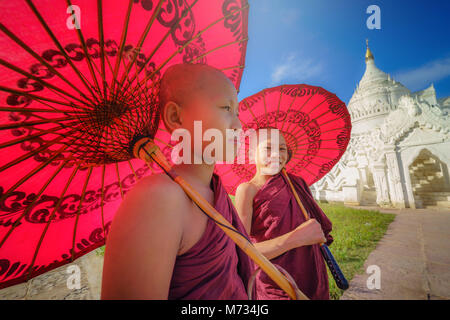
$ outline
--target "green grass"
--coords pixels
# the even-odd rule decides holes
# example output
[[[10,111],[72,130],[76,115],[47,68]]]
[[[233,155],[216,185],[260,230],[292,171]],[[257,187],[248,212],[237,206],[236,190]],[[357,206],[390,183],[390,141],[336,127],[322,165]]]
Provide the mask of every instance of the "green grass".
[[[333,223],[333,228],[332,235],[335,241],[329,246],[342,271],[349,282],[353,278],[355,274],[363,272],[362,268],[370,252],[374,250],[378,241],[383,237],[389,225],[395,218],[395,214],[385,214],[378,211],[373,211],[349,208],[339,204],[319,203],[319,205]],[[330,287],[330,299],[339,299],[344,291],[337,287],[329,271],[328,272]]]
[[[105,251],[105,246],[102,246],[100,247],[95,251],[98,256],[100,256],[104,257]]]

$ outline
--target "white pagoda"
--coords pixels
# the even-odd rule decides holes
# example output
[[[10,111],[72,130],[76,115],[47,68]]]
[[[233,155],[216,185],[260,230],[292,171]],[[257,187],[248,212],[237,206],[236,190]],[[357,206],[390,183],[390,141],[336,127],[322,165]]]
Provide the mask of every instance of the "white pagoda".
[[[373,55],[367,44],[365,72],[348,104],[348,108],[352,119],[352,133],[348,148],[337,165],[325,176],[311,187],[316,199],[321,200],[342,202],[352,205],[377,205],[382,207],[411,208],[420,208],[432,206],[450,208],[450,180],[449,176],[450,158],[450,96],[437,100],[433,84],[423,91],[413,92],[376,67]]]

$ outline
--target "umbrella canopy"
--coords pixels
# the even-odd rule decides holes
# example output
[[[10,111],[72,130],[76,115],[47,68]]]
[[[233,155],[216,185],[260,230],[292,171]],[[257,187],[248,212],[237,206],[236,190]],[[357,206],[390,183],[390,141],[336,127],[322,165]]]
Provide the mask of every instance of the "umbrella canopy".
[[[320,87],[303,84],[296,85],[285,85],[266,89],[242,100],[239,105],[239,117],[241,121],[243,130],[271,127],[279,129],[286,140],[287,146],[292,153],[291,159],[286,165],[287,172],[300,176],[310,185],[316,182],[332,169],[344,153],[350,140],[351,124],[351,119],[346,106],[337,96]],[[242,183],[250,180],[256,172],[256,166],[250,163],[248,158],[249,140],[244,139],[241,150],[246,158],[245,164],[240,164],[237,159],[233,164],[218,164],[215,169],[216,173],[220,175],[224,185],[228,192],[234,195],[237,187]]]
[[[133,159],[132,150],[134,142],[145,136],[154,137],[158,128],[159,116],[157,95],[161,76],[166,68],[177,63],[202,63],[211,65],[223,71],[233,82],[238,90],[244,65],[247,39],[248,4],[246,0],[131,0],[127,1],[59,0],[19,1],[1,1],[0,6],[0,272],[0,288],[19,283],[71,261],[104,244],[112,218],[124,194],[142,177],[161,170],[156,166],[147,166],[140,160]],[[156,139],[163,151],[170,152],[168,133],[161,131]]]

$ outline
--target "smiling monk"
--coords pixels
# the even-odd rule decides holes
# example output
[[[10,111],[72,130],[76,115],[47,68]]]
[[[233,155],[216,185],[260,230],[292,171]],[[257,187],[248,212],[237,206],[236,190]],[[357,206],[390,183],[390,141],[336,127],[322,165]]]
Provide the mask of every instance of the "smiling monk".
[[[285,139],[278,129],[269,128],[266,138],[260,136],[261,130],[258,130],[258,141],[255,159],[256,165],[256,174],[251,180],[238,186],[236,193],[236,207],[240,217],[256,248],[272,262],[284,268],[293,278],[301,291],[311,299],[317,299],[324,300],[329,299],[329,290],[327,270],[321,254],[319,244],[326,242],[328,246],[333,240],[330,233],[333,225],[315,201],[307,184],[302,178],[288,173],[288,175],[306,210],[311,215],[311,219],[306,221],[285,177],[280,172],[290,159],[291,155],[286,143]],[[258,299],[289,299],[288,295],[275,284],[266,274],[261,272],[256,279]],[[273,135],[278,138],[276,144],[272,139]]]

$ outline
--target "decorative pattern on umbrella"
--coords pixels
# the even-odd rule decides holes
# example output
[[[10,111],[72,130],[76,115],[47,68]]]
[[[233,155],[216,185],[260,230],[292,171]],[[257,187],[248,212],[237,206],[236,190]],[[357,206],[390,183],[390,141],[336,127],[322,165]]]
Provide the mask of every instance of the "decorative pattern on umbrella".
[[[247,40],[248,5],[246,0],[131,0],[127,1],[77,0],[24,0],[20,1],[1,1],[0,6],[0,177],[0,288],[19,283],[71,261],[104,244],[113,217],[123,196],[142,176],[161,171],[156,165],[147,166],[140,160],[133,159],[132,150],[133,143],[144,136],[155,137],[159,121],[157,94],[161,76],[166,68],[176,63],[206,63],[221,70],[239,87],[244,65]],[[166,132],[161,132],[156,140],[167,154],[170,150]]]
[[[285,138],[289,149],[292,153],[292,157],[286,166],[286,171],[302,177],[309,186],[327,174],[339,160],[345,151],[350,140],[351,124],[351,119],[346,106],[337,96],[320,87],[303,84],[298,85],[286,85],[265,89],[258,93],[242,100],[239,105],[239,117],[241,121],[243,130],[271,127],[278,128]],[[238,185],[250,180],[256,172],[255,164],[249,164],[248,154],[249,144],[248,139],[242,141],[246,159],[245,164],[238,164],[237,158],[233,164],[224,164],[216,165],[215,172],[220,175],[224,185],[228,192],[234,195]]]

